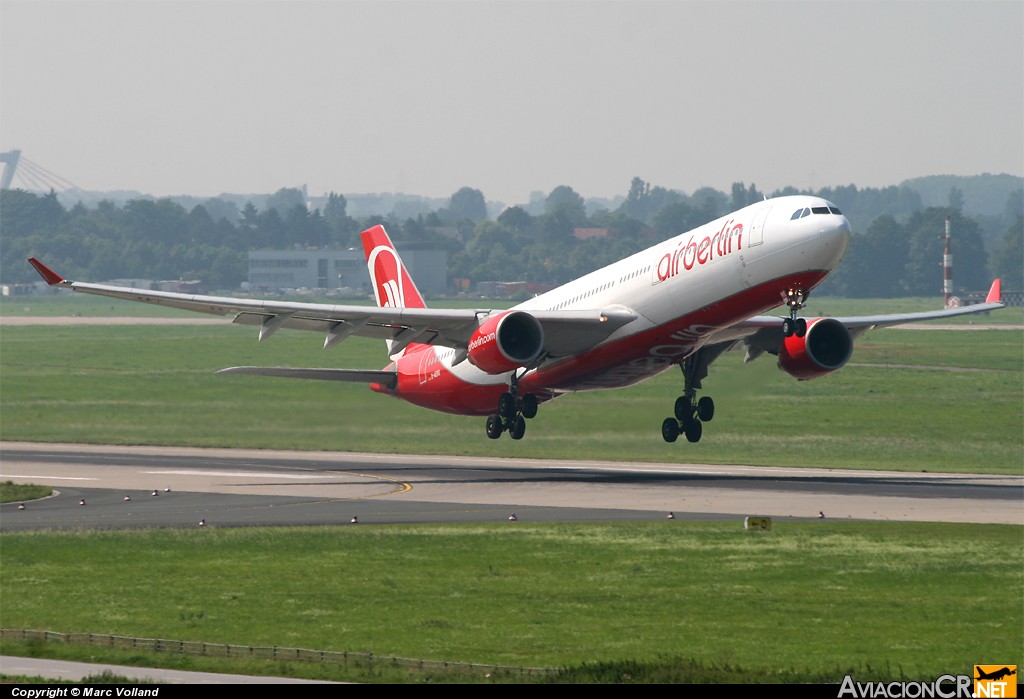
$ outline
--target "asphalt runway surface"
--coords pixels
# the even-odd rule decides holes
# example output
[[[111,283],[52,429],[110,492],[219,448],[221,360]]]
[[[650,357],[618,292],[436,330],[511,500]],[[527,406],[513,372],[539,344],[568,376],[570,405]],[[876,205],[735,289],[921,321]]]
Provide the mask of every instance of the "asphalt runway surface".
[[[643,521],[664,520],[671,511],[676,520],[742,521],[744,516],[769,516],[780,519],[845,519],[898,521],[934,521],[1024,524],[1024,477],[856,471],[818,469],[599,462],[212,449],[4,443],[0,444],[0,479],[54,485],[58,495],[24,504],[10,503],[0,507],[0,531],[43,529],[121,529],[204,526],[299,526],[341,524],[430,523],[507,521],[514,512],[518,522]]]

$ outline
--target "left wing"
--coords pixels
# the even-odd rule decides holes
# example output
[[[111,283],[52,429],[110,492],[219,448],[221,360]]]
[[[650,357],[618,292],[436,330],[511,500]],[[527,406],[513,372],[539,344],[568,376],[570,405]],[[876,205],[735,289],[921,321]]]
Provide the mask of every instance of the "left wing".
[[[739,346],[746,348],[746,361],[750,361],[763,353],[777,355],[784,344],[784,336],[782,330],[782,318],[773,316],[755,316],[737,324],[715,332],[706,346],[728,349],[733,349]],[[851,341],[871,329],[877,327],[889,327],[904,324],[987,312],[1005,307],[1001,299],[1001,282],[996,278],[991,286],[984,303],[964,307],[912,313],[839,317],[832,318],[845,328]]]
[[[847,329],[851,338],[857,338],[869,330],[878,327],[888,327],[905,324],[987,312],[1005,307],[1001,299],[1001,279],[994,279],[984,303],[963,307],[911,313],[838,317],[834,318]],[[780,317],[755,316],[735,326],[741,332],[745,330],[746,344],[748,348],[775,354],[783,339]]]
[[[259,326],[259,340],[265,339],[281,328],[315,331],[325,334],[324,349],[354,335],[394,341],[392,355],[412,343],[429,344],[464,349],[483,320],[492,314],[492,310],[408,308],[324,304],[195,295],[68,281],[33,257],[30,262],[48,284],[79,292],[147,303],[214,315],[234,315],[233,323]],[[581,352],[601,342],[613,332],[638,316],[624,306],[582,311],[530,311],[544,329],[545,341],[542,356],[556,358]]]

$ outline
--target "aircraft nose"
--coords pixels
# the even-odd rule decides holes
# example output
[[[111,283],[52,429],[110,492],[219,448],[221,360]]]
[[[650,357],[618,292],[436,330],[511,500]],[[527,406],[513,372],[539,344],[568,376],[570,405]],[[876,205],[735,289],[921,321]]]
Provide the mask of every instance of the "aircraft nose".
[[[825,264],[830,269],[837,265],[847,251],[850,242],[851,232],[851,226],[849,221],[843,214],[829,216],[832,220],[825,224],[819,235],[828,253],[833,259],[832,264]]]

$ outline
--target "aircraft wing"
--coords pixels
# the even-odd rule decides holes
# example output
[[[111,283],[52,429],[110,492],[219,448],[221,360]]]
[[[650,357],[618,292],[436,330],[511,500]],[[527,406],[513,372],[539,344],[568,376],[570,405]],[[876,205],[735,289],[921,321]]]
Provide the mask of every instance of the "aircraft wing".
[[[147,303],[214,315],[233,316],[233,323],[259,326],[259,340],[265,339],[281,328],[315,331],[325,334],[324,348],[332,346],[352,335],[393,340],[392,355],[414,342],[464,349],[483,318],[491,310],[411,308],[341,305],[195,295],[68,281],[33,257],[30,262],[48,284],[70,289],[77,292]],[[636,314],[625,308],[614,307],[606,309],[587,311],[530,311],[542,325],[545,335],[544,355],[552,357],[564,356],[585,350],[599,343],[620,327],[637,318]]]
[[[992,284],[984,303],[963,307],[911,313],[838,317],[834,318],[844,325],[853,339],[876,327],[887,327],[923,321],[934,320],[987,312],[1005,307],[1001,299],[1001,282],[997,278]],[[718,332],[712,336],[712,343],[733,342],[743,339],[743,344],[747,349],[749,361],[763,352],[775,354],[783,340],[781,317],[771,316],[754,316],[742,322]]]
[[[554,358],[568,356],[582,352],[598,344],[619,328],[634,320],[638,317],[636,313],[624,307],[615,306],[597,310],[527,311],[539,321],[544,331],[544,351],[547,356]]]

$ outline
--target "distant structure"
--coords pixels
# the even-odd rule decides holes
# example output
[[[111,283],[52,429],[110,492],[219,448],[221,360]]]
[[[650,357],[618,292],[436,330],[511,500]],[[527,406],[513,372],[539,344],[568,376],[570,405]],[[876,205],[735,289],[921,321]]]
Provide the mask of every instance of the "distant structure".
[[[361,250],[322,250],[271,250],[253,251],[249,253],[249,284],[252,291],[280,291],[288,289],[345,290],[361,295],[373,293],[364,255]],[[425,294],[444,294],[447,290],[447,251],[439,249],[396,244],[418,288]]]
[[[0,189],[10,189],[21,154],[21,150],[13,150],[8,152],[0,153],[0,162],[4,163],[4,168],[2,176],[0,176]]]
[[[11,189],[16,175],[19,182],[26,190],[44,193],[55,192],[65,200],[94,200],[98,199],[97,195],[85,191],[69,180],[22,156],[22,152],[17,149],[6,152],[0,153],[0,163],[4,164],[3,172],[0,176],[0,189]]]

